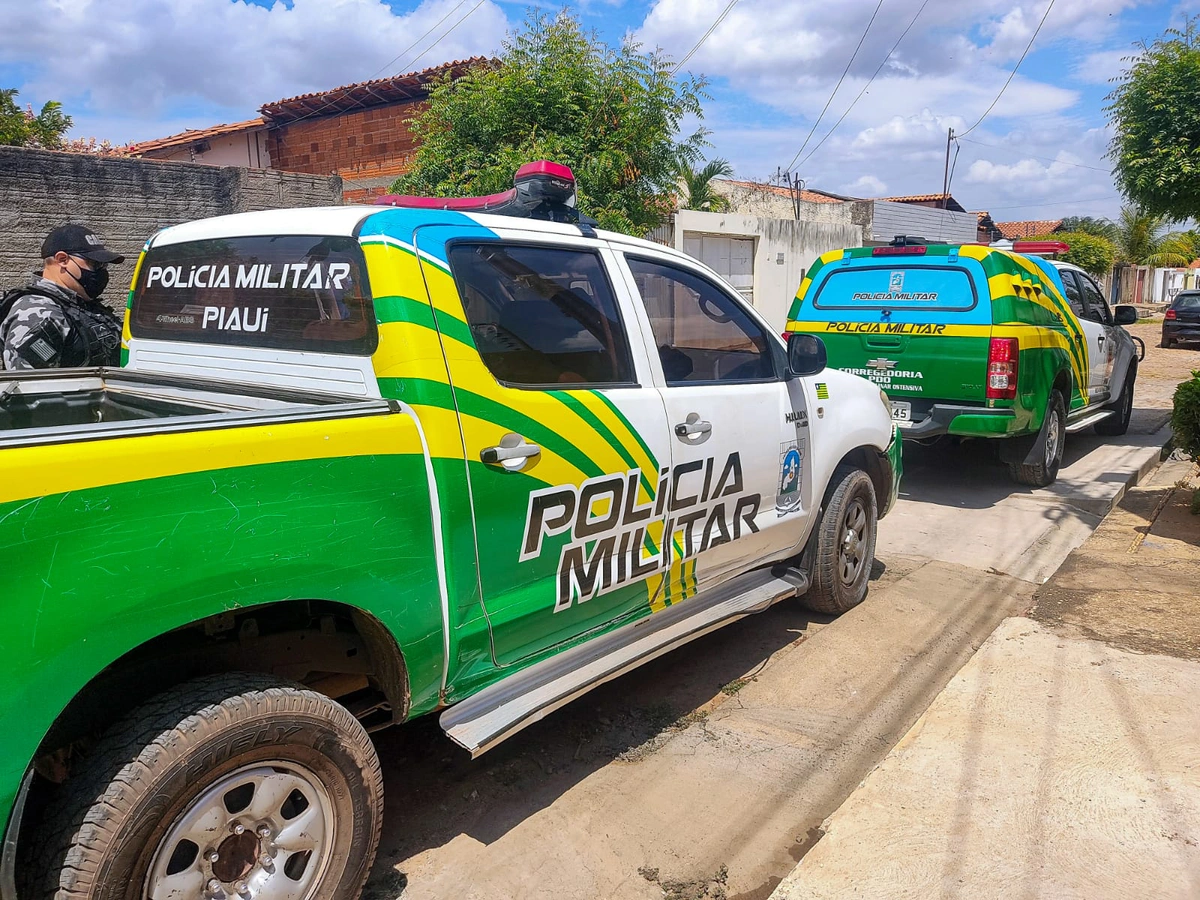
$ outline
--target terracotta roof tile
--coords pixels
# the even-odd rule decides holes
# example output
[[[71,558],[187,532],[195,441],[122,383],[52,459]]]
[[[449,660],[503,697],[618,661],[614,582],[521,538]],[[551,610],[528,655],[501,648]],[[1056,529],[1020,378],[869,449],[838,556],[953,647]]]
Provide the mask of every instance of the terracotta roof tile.
[[[337,87],[278,100],[263,105],[260,111],[273,125],[317,115],[332,115],[349,110],[391,103],[423,99],[428,95],[430,83],[447,72],[464,72],[471,67],[494,64],[489,57],[478,56],[460,60],[455,60],[414,72]]]
[[[185,145],[209,138],[251,130],[265,126],[265,120],[259,116],[258,118],[235,123],[217,125],[202,129],[189,129],[177,134],[158,139],[134,143],[130,148],[133,155],[141,155],[147,152]]]
[[[1053,233],[1062,223],[1062,219],[1056,220],[1034,220],[1007,222],[995,222],[995,227],[1008,240],[1034,237]]]

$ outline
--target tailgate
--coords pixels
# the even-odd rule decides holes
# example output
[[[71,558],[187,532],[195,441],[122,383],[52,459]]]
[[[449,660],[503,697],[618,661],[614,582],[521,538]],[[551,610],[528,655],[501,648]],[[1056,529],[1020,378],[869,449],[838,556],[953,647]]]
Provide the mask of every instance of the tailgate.
[[[789,329],[817,333],[826,344],[829,366],[875,381],[892,400],[913,401],[914,412],[935,402],[984,404],[987,360],[991,328],[991,306],[986,277],[977,261],[944,256],[947,248],[930,247],[930,255],[911,262],[877,257],[858,257],[822,267],[804,293]],[[943,250],[941,256],[932,255],[937,248]]]

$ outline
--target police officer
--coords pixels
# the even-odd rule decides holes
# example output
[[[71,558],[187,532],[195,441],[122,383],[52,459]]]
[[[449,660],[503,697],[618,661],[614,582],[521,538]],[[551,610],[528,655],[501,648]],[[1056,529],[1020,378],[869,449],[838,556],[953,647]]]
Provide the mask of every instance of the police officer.
[[[43,271],[40,278],[29,285],[10,292],[0,300],[0,368],[12,370],[110,365],[119,365],[121,322],[99,299],[108,284],[108,265],[123,263],[123,256],[105,248],[96,233],[85,225],[69,224],[54,229],[42,244]]]

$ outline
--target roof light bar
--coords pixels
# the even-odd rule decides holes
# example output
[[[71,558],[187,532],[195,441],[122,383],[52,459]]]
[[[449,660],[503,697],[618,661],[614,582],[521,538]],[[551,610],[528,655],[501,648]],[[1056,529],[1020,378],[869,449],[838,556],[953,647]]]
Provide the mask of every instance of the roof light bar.
[[[1047,240],[1042,241],[1032,240],[1014,241],[1011,248],[1013,252],[1029,255],[1050,255],[1070,251],[1070,246],[1066,243],[1061,241]]]
[[[905,246],[881,246],[873,248],[872,253],[873,256],[910,256],[925,255],[928,248],[923,245],[907,245]]]
[[[545,159],[521,165],[514,177],[514,187],[506,192],[483,196],[458,198],[447,198],[389,194],[376,199],[374,204],[394,207],[453,210],[463,212],[480,212],[577,224],[580,218],[576,205],[576,184],[571,168]]]

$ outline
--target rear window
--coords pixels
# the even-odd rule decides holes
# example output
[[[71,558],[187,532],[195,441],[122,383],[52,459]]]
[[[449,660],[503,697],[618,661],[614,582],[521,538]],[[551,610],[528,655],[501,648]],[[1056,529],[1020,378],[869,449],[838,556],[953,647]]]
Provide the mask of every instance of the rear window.
[[[1179,310],[1187,309],[1188,310],[1195,310],[1200,309],[1200,293],[1194,294],[1179,294],[1174,301],[1172,305],[1174,309]]]
[[[813,300],[814,308],[833,310],[862,309],[935,309],[939,311],[965,311],[976,307],[978,298],[974,283],[966,269],[950,266],[918,265],[890,266],[885,264],[846,268],[826,267],[827,275],[819,284]]]
[[[377,334],[365,262],[356,240],[342,236],[260,236],[196,241],[151,248],[142,262],[134,292],[130,329],[135,338],[368,355],[377,347]]]

